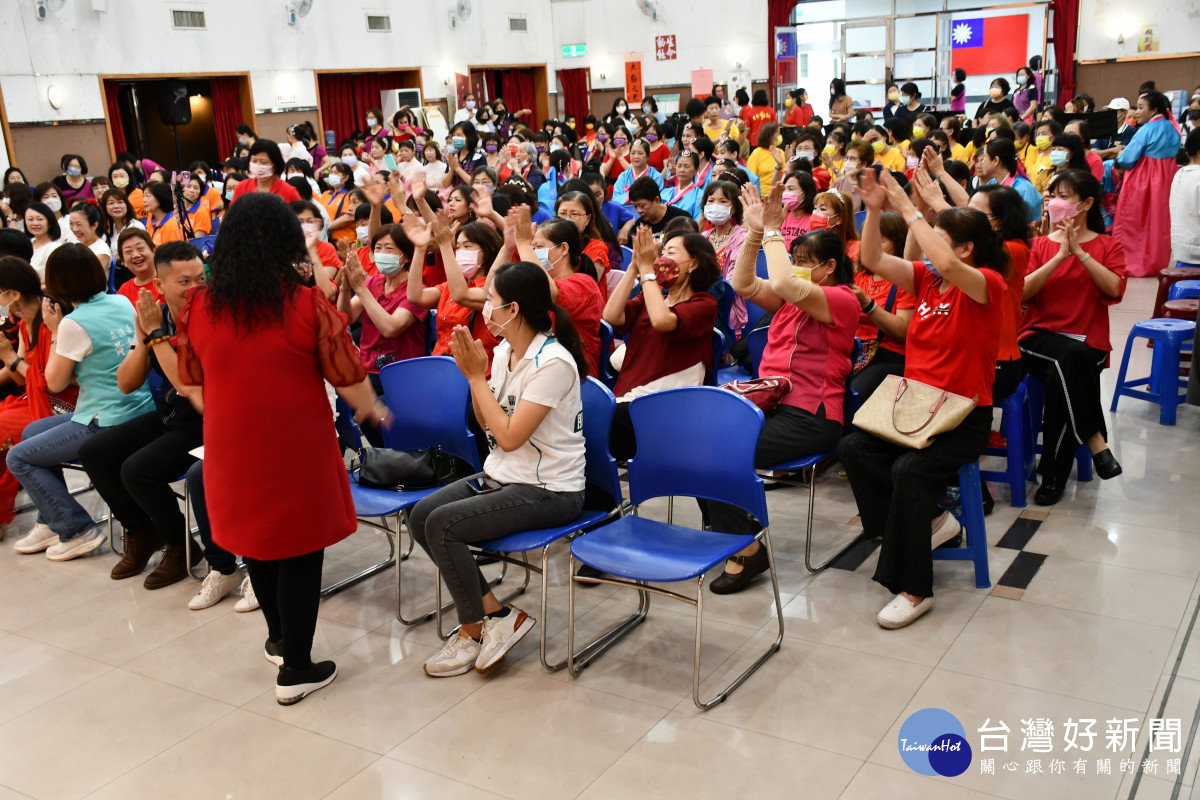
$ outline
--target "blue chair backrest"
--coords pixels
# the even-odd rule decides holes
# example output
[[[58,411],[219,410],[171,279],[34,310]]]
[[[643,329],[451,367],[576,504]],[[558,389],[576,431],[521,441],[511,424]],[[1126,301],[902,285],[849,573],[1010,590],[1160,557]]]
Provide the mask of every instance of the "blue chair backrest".
[[[336,397],[335,410],[337,414],[335,425],[339,443],[343,450],[350,449],[356,452],[362,448],[362,443],[360,431],[354,419],[354,412],[347,401],[339,395]]]
[[[853,382],[854,374],[852,369],[846,379],[846,392],[844,401],[843,416],[846,422],[850,421],[860,404],[859,394],[853,388]],[[855,364],[862,353],[863,347],[861,341],[855,336],[850,357],[851,367]]]
[[[616,406],[616,400],[612,392],[594,377],[589,377],[582,387],[583,429],[586,445],[586,482],[604,490],[617,505],[621,502],[622,494],[616,460],[610,455],[609,444],[611,428]]]
[[[1175,264],[1175,268],[1189,268],[1200,269],[1200,264],[1189,263],[1177,260]]]
[[[750,357],[752,365],[752,377],[759,378],[759,370],[762,358],[769,336],[769,325],[752,330],[748,335],[748,344]]]
[[[437,339],[436,316],[436,309],[430,309],[427,316],[424,333],[425,335],[425,354],[428,356],[432,354]]]
[[[614,335],[612,327],[606,322],[601,319],[599,334],[600,343],[598,367],[599,378],[610,390],[615,383],[610,370],[609,358],[611,354]]]
[[[708,291],[717,301],[716,327],[723,335],[727,343],[732,344],[733,340],[733,333],[730,323],[730,315],[736,294],[728,281],[719,278]]]
[[[1180,299],[1187,299],[1200,298],[1200,280],[1184,280],[1172,284],[1169,289],[1168,301],[1172,301]]]
[[[757,255],[756,264],[756,272],[757,276],[765,280],[769,280],[769,276],[765,252],[760,249]]]
[[[712,337],[713,355],[712,360],[706,372],[705,380],[705,384],[709,386],[716,386],[716,380],[725,352],[725,337],[720,330],[714,328]]]
[[[467,425],[469,385],[452,358],[445,356],[432,356],[404,360],[386,365],[379,373],[387,404],[395,418],[392,425],[382,431],[384,442],[389,448],[418,450],[437,447],[467,461],[476,469],[481,469],[474,436]]]
[[[867,215],[867,210],[861,210],[863,211],[856,212],[854,216],[856,232],[860,232]]]
[[[675,496],[702,498],[734,505],[754,515],[764,527],[769,524],[763,482],[754,471],[754,454],[764,422],[763,412],[746,399],[726,390],[710,387],[684,387],[649,394],[633,400],[629,408],[637,442],[637,455],[628,461],[630,501],[636,505],[653,498]],[[722,435],[680,435],[681,431],[697,432],[711,429],[718,419]]]
[[[753,329],[766,312],[762,307],[748,300],[744,301],[747,313],[747,320],[746,325],[743,329],[743,335],[747,335],[749,331]]]
[[[207,258],[212,254],[215,244],[216,235],[209,235],[207,236],[197,237],[191,240],[191,243],[201,250],[204,257]]]
[[[211,233],[214,237],[218,234],[222,219],[221,217],[215,217],[211,219]]]
[[[624,246],[620,246],[621,254],[621,269],[627,269],[631,263],[633,255],[633,252],[631,248]]]

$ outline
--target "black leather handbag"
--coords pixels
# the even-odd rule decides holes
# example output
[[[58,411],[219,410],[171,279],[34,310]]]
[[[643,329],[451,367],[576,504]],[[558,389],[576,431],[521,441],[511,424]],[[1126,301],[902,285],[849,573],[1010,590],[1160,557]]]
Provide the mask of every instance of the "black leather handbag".
[[[367,447],[360,450],[357,458],[352,466],[357,477],[357,481],[362,487],[402,491],[429,488],[439,485],[441,478],[436,453],[430,450],[398,450],[386,448]]]

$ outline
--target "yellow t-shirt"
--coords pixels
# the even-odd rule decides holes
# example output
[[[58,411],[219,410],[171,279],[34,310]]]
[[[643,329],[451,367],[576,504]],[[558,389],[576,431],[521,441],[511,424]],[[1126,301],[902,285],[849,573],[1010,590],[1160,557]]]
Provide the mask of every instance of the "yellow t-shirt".
[[[774,172],[777,165],[775,159],[768,150],[758,147],[750,154],[746,161],[746,167],[752,172],[759,177],[762,196],[767,196],[771,190]]]
[[[962,160],[970,166],[973,162],[977,149],[973,140],[964,147],[964,151],[963,153],[964,157]]]
[[[951,158],[954,160],[967,163],[966,149],[960,144],[954,143],[951,147]]]
[[[719,141],[727,131],[727,137],[736,140],[740,139],[740,133],[736,124],[730,120],[720,120],[716,127],[711,127],[706,123],[704,126],[705,133],[714,143]]]
[[[906,159],[899,147],[894,146],[889,150],[877,155],[876,162],[881,164],[887,169],[892,172],[904,172],[907,166]]]
[[[1048,148],[1045,153],[1038,156],[1033,167],[1029,172],[1029,177],[1033,182],[1039,193],[1045,192],[1049,182],[1055,171],[1050,159],[1050,151]]]

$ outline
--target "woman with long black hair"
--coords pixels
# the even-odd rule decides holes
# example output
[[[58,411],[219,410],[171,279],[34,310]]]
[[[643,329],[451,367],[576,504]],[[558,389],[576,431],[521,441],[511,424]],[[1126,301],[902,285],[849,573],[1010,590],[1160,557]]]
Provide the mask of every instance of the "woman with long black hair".
[[[243,556],[268,628],[266,658],[280,667],[276,684],[277,702],[289,706],[337,677],[333,661],[313,663],[310,654],[318,610],[324,549],[358,529],[346,471],[338,445],[324,385],[328,380],[353,407],[358,418],[382,425],[387,419],[386,407],[376,397],[347,329],[346,319],[331,306],[319,289],[303,287],[297,265],[306,259],[305,237],[295,213],[276,197],[251,192],[229,208],[214,250],[208,286],[194,290],[176,324],[181,383],[204,388],[205,493],[213,537],[218,546]],[[246,400],[248,390],[280,399],[277,410],[286,407],[286,420]],[[255,452],[254,481],[246,481],[246,452]]]
[[[450,350],[470,386],[473,410],[492,448],[482,472],[449,485],[416,504],[409,520],[409,531],[438,567],[454,601],[461,628],[438,653],[425,662],[424,670],[430,677],[449,677],[470,671],[489,672],[537,621],[513,605],[502,607],[490,590],[469,548],[469,544],[520,531],[566,524],[577,517],[583,506],[585,479],[585,444],[578,421],[582,412],[581,387],[589,369],[577,331],[566,311],[551,301],[550,286],[542,266],[521,262],[498,267],[488,287],[483,316],[493,334],[503,340],[495,349],[488,380],[488,354],[465,327],[456,327]]]

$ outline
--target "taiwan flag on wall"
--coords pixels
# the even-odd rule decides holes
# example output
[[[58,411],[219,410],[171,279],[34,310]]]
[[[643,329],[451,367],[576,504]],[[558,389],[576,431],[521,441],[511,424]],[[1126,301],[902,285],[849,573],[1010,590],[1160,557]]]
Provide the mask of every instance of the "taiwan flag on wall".
[[[952,68],[961,68],[971,75],[987,75],[1011,72],[1027,64],[1028,15],[1013,15],[953,20],[951,24]]]

